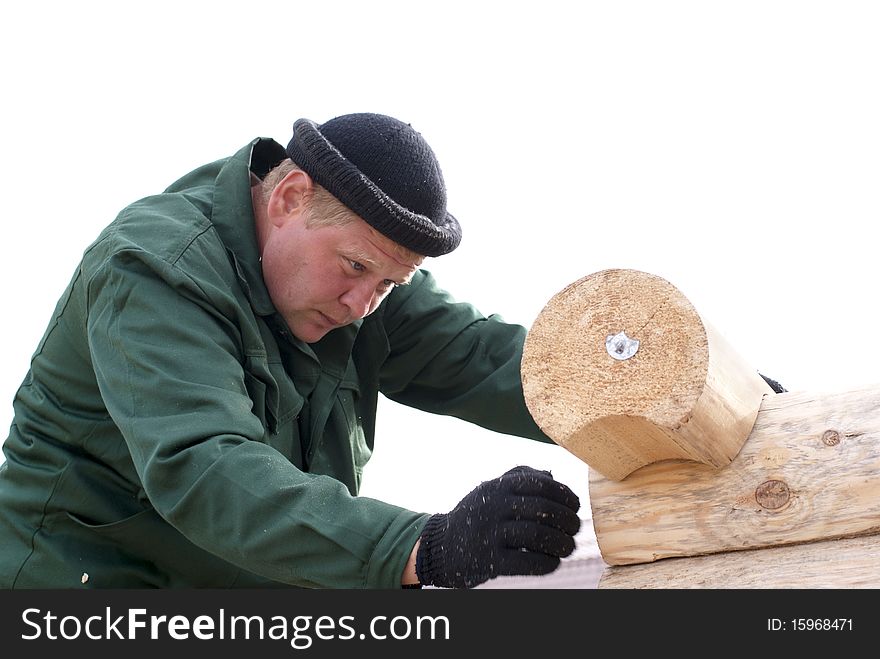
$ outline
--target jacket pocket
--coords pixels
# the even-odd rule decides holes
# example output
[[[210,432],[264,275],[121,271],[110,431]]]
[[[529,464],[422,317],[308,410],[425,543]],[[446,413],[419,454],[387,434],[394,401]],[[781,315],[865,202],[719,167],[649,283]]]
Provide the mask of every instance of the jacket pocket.
[[[340,407],[346,424],[352,459],[352,465],[355,481],[355,490],[359,491],[364,469],[371,456],[372,451],[366,440],[360,413],[360,388],[356,380],[346,379],[340,385],[337,396],[337,403]]]
[[[252,409],[269,433],[276,434],[286,424],[298,414],[303,405],[303,398],[299,395],[281,362],[270,362],[264,353],[248,353],[244,367],[245,385],[253,404]]]
[[[297,391],[281,362],[268,361],[264,353],[247,355],[244,377],[245,385],[252,402],[252,411],[260,420],[266,432],[263,441],[276,450],[298,467],[302,468],[303,457],[298,425],[296,420],[304,405],[304,399]]]
[[[258,417],[263,426],[268,432],[273,433],[277,432],[277,408],[267,402],[267,385],[251,373],[246,371],[244,374],[245,387],[252,402],[252,411],[254,415]]]
[[[227,587],[235,583],[241,571],[238,567],[195,545],[176,529],[165,521],[154,509],[148,509],[111,523],[95,524],[67,511],[66,516],[85,538],[93,538],[96,549],[92,558],[99,559],[103,553],[115,563],[128,563],[128,570],[135,569],[146,574],[161,575],[167,587]],[[94,572],[96,578],[100,578],[103,561],[98,560]],[[100,544],[113,547],[112,555],[97,548]]]
[[[337,399],[343,411],[348,428],[348,435],[351,447],[352,463],[355,481],[355,491],[359,491],[364,469],[372,454],[372,447],[367,440],[363,425],[362,406],[366,403],[362,398],[361,383],[364,376],[353,360],[350,360],[340,386]],[[365,385],[369,391],[369,379]]]
[[[73,523],[99,535],[110,538],[115,539],[128,535],[132,529],[136,529],[152,515],[156,515],[155,511],[151,509],[146,509],[123,519],[109,523],[96,524],[68,511],[65,514]]]

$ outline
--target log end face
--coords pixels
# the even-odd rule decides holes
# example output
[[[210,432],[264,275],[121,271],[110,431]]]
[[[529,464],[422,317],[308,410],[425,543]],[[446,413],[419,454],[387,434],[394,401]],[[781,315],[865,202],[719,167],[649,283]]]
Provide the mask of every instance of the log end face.
[[[528,333],[523,353],[522,380],[526,404],[538,425],[552,439],[610,478],[622,478],[649,461],[691,454],[670,438],[683,421],[690,418],[705,385],[709,364],[708,340],[704,324],[688,300],[669,283],[657,276],[633,270],[605,270],[580,279],[556,294],[545,306]]]

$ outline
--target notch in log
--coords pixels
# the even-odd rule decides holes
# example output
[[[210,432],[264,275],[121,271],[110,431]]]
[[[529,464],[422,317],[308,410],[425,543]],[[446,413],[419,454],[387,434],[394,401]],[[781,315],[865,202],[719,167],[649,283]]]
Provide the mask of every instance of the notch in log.
[[[668,281],[654,275],[634,270],[615,269],[598,272],[574,282],[551,298],[528,332],[522,358],[522,382],[526,404],[537,424],[548,436],[608,479],[619,481],[646,464],[674,459],[698,462],[716,469],[726,466],[736,457],[752,430],[764,395],[774,392],[755,369],[746,364],[716,330],[700,316],[686,297]]]

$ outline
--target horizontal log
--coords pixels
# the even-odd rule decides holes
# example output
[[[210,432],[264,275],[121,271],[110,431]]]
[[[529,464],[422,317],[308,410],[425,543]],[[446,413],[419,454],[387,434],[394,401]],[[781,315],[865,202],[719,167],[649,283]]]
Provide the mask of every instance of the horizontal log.
[[[821,541],[812,543],[663,560],[655,563],[612,567],[606,567],[599,580],[598,589],[741,589],[796,588],[805,589],[880,588],[880,534],[861,537]]]
[[[590,469],[589,493],[594,527],[602,558],[611,565],[646,563],[665,558],[707,554],[812,541],[880,532],[880,385],[840,393],[820,394],[793,392],[765,397],[752,432],[735,460],[720,471],[701,464],[676,460],[648,465],[621,481],[613,481]]]

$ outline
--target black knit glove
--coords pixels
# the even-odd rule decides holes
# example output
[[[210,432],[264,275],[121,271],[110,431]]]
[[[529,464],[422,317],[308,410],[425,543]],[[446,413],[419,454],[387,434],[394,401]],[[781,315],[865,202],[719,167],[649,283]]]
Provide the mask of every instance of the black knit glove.
[[[578,497],[566,486],[554,480],[551,473],[520,465],[495,479],[481,483],[449,513],[433,515],[428,521],[422,532],[416,560],[416,572],[421,584],[449,588],[471,588],[499,575],[542,575],[556,570],[562,557],[570,555],[575,547],[574,537],[580,526]]]

